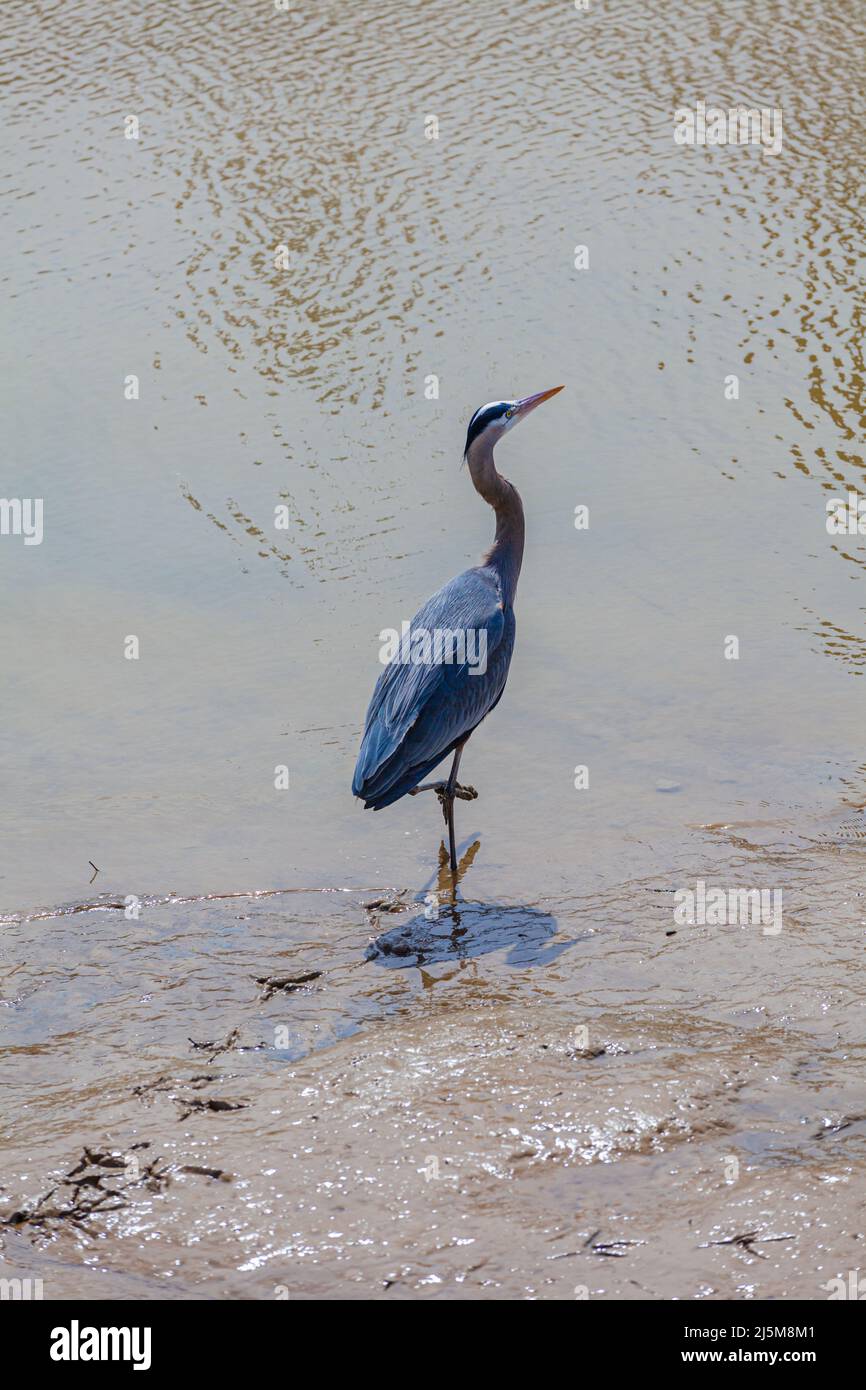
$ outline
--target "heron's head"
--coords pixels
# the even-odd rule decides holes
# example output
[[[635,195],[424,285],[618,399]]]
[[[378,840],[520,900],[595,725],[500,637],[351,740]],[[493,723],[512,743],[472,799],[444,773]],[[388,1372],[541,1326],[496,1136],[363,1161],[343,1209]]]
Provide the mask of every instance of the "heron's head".
[[[472,417],[469,423],[464,454],[464,458],[476,440],[481,438],[492,447],[505,432],[524,419],[538,406],[562,390],[562,385],[515,401],[504,401],[489,403],[479,408]]]

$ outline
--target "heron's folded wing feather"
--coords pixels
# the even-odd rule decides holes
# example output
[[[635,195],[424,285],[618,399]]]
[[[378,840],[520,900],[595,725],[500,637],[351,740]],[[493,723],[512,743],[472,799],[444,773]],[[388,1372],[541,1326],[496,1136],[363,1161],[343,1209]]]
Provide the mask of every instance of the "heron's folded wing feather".
[[[356,795],[379,794],[395,773],[391,762],[402,749],[401,769],[434,765],[463,734],[471,731],[502,694],[513,645],[513,616],[507,623],[495,581],[485,572],[473,569],[459,576],[430,598],[412,621],[411,631],[460,630],[486,634],[486,671],[473,673],[468,664],[391,662],[379,678],[369,708],[353,786]]]

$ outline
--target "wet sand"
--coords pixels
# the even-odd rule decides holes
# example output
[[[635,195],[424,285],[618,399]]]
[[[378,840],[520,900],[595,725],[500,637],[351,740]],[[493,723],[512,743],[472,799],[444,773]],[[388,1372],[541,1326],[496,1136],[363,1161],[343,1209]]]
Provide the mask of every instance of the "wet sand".
[[[826,501],[863,488],[861,21],[841,2],[811,14],[774,5],[561,8],[452,3],[294,6],[286,16],[254,3],[124,7],[76,0],[50,11],[15,5],[1,43],[7,322],[0,390],[13,444],[5,494],[46,499],[43,544],[0,536],[4,801],[0,866],[0,1084],[3,1088],[0,1254],[4,1276],[43,1277],[46,1298],[825,1298],[827,1281],[861,1267],[865,1094],[861,969],[864,936],[863,537],[827,534]],[[469,744],[462,771],[480,799],[457,808],[462,868],[456,900],[438,864],[442,820],[425,797],[365,815],[348,790],[383,627],[398,625],[490,542],[491,519],[459,465],[466,422],[478,404],[563,383],[568,389],[496,453],[524,497],[528,528],[513,671],[502,703]],[[681,149],[672,142],[674,107],[697,100],[782,106],[784,149]],[[783,894],[782,926],[679,924],[674,895],[698,883]],[[590,270],[574,270],[575,245],[589,246]],[[128,112],[140,119],[140,140],[122,138]],[[726,374],[740,375],[739,400],[724,399]]]
[[[866,1143],[860,966],[864,925],[861,851],[826,833],[808,847],[744,828],[717,837],[714,869],[729,884],[783,875],[788,895],[785,948],[758,927],[671,927],[671,890],[654,880],[632,880],[606,893],[544,898],[531,908],[464,901],[432,922],[408,893],[288,892],[256,897],[148,904],[137,924],[110,906],[4,925],[4,937],[20,962],[12,981],[3,1083],[16,1118],[4,1161],[5,1260],[44,1282],[49,1296],[131,1297],[349,1298],[821,1298],[828,1280],[859,1266],[860,1180]]]

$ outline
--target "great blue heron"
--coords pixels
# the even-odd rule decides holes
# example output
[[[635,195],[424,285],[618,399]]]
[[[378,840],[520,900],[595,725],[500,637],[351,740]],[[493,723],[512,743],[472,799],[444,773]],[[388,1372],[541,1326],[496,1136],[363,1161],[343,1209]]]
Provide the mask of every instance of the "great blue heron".
[[[396,652],[378,679],[368,710],[351,790],[369,808],[380,810],[407,794],[436,790],[448,828],[451,872],[457,869],[454,823],[454,798],[475,799],[475,790],[456,783],[462,752],[471,733],[500,700],[506,683],[515,639],[514,599],[523,556],[525,532],[523,506],[515,487],[497,472],[492,452],[500,437],[563,387],[557,387],[518,400],[489,403],[476,411],[469,423],[464,454],[475,489],[496,512],[494,544],[476,567],[464,571],[433,595],[414,617]],[[424,777],[452,751],[455,757],[447,780],[421,784]]]

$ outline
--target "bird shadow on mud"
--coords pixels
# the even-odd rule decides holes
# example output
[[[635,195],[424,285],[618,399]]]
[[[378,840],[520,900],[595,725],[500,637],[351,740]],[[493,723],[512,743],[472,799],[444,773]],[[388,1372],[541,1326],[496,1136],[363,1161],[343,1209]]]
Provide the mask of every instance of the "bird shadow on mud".
[[[553,944],[550,939],[559,931],[557,921],[550,913],[526,905],[483,902],[464,899],[458,892],[459,885],[481,846],[476,839],[464,853],[452,879],[447,849],[441,844],[437,885],[422,888],[415,901],[423,905],[423,911],[371,940],[365,952],[366,959],[380,966],[402,968],[470,958],[507,949],[505,963],[512,966],[535,966],[548,964],[578,942],[574,939]]]

